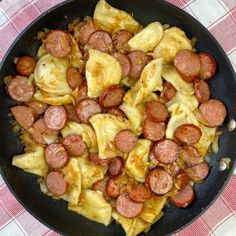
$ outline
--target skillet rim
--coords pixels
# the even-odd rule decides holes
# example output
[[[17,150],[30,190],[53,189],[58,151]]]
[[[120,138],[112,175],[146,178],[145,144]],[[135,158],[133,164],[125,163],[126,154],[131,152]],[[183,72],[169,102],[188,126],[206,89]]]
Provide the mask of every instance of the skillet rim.
[[[213,40],[217,46],[220,52],[224,58],[228,66],[228,68],[233,76],[234,81],[236,84],[236,75],[232,65],[228,57],[222,47],[217,40],[206,27],[191,15],[180,8],[169,2],[161,0],[154,0],[159,2],[167,7],[172,8],[174,12],[177,12],[190,18],[200,27],[204,29],[207,36]],[[17,42],[28,30],[31,27],[38,21],[46,15],[50,14],[52,11],[77,0],[64,0],[64,1],[50,8],[44,12],[35,19],[28,25],[25,28],[15,39],[6,52],[0,64],[0,70],[2,70],[4,66],[6,60],[13,48]],[[236,167],[236,159],[232,159],[231,165],[231,169],[228,175],[223,184],[217,193],[208,205],[200,212],[195,216],[187,223],[183,225],[176,230],[165,235],[170,236],[180,231],[190,225],[208,210],[218,198],[225,188],[230,179],[233,175],[234,170]],[[0,173],[2,177],[8,188],[13,195],[16,199],[24,208],[27,211],[36,219],[41,223],[56,232],[62,235],[69,235],[62,232],[58,229],[51,225],[47,223],[42,219],[34,212],[28,208],[28,206],[24,202],[20,200],[20,197],[16,193],[12,187],[8,182],[0,165]]]

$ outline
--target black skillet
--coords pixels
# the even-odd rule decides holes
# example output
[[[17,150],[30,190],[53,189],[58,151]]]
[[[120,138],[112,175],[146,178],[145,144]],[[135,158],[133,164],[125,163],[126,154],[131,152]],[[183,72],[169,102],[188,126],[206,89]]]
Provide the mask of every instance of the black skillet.
[[[108,227],[102,225],[88,220],[68,210],[66,202],[53,199],[42,194],[37,183],[37,177],[12,166],[11,159],[14,154],[23,152],[18,135],[12,132],[11,121],[8,116],[10,107],[15,104],[6,94],[3,77],[10,74],[16,74],[13,63],[14,57],[26,54],[35,56],[39,43],[34,37],[36,33],[46,27],[50,29],[61,28],[65,28],[70,21],[78,17],[83,17],[88,15],[92,16],[97,0],[70,0],[58,5],[45,13],[25,29],[10,48],[2,62],[0,74],[0,104],[1,108],[0,117],[0,159],[1,173],[8,186],[14,195],[29,212],[39,220],[53,229],[65,235],[88,236],[116,236],[124,235],[123,231],[120,226],[115,223]],[[219,99],[227,106],[228,114],[226,121],[232,118],[236,118],[236,91],[235,76],[231,65],[223,50],[217,42],[207,30],[198,22],[192,17],[180,9],[166,2],[158,0],[110,0],[109,3],[113,6],[134,13],[134,18],[144,25],[156,20],[165,23],[182,28],[190,38],[194,36],[197,40],[196,47],[198,51],[207,51],[216,59],[218,66],[218,70],[216,76],[209,81],[211,89],[212,97]],[[213,154],[211,157],[211,169],[210,174],[203,184],[198,184],[195,186],[197,197],[193,204],[185,209],[180,209],[173,206],[166,207],[164,217],[154,225],[146,235],[148,236],[165,235],[171,234],[183,228],[202,214],[217,198],[225,186],[233,172],[235,166],[236,140],[236,136],[235,132],[227,132],[226,123],[222,126],[223,134],[220,140],[220,150],[217,155]],[[232,161],[229,169],[223,172],[218,171],[218,161],[223,157],[230,157]],[[66,14],[68,18],[63,18]]]

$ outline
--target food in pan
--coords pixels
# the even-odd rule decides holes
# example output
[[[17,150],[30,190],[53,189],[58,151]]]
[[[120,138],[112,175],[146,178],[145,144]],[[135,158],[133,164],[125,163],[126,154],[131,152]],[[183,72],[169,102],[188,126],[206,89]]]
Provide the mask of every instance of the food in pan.
[[[222,102],[211,97],[207,80],[215,76],[217,66],[214,59],[208,52],[197,52],[192,42],[180,28],[162,24],[156,21],[144,27],[129,14],[111,6],[103,0],[99,0],[92,17],[86,17],[82,20],[75,20],[69,25],[67,30],[55,29],[37,33],[42,43],[35,58],[27,55],[15,59],[17,75],[7,77],[6,86],[9,96],[18,103],[10,109],[16,124],[20,126],[21,140],[25,148],[25,153],[13,156],[12,164],[28,172],[38,175],[40,187],[42,192],[56,199],[62,199],[68,202],[68,208],[89,219],[108,226],[114,220],[122,226],[127,236],[134,236],[149,230],[151,226],[164,215],[163,209],[169,202],[180,208],[188,207],[195,199],[194,183],[202,183],[209,174],[209,163],[203,158],[212,151],[218,152],[217,142],[220,134],[218,129],[224,122],[226,115],[226,108]]]

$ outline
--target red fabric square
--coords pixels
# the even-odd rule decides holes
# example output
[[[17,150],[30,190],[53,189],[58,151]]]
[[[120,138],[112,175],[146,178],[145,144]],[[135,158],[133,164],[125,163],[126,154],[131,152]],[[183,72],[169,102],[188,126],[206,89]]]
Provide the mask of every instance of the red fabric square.
[[[176,235],[181,236],[205,236],[209,234],[210,232],[210,231],[204,222],[201,218],[199,218],[190,225],[182,230]]]
[[[221,198],[226,201],[229,207],[230,207],[232,211],[236,212],[236,197],[235,192],[236,180],[236,176],[232,176],[228,184],[226,189],[225,189],[221,195]]]
[[[36,1],[35,1],[34,5],[42,12],[43,12],[56,5],[64,1],[65,0],[49,0],[51,1],[45,0],[38,0]]]
[[[175,5],[180,8],[183,8],[185,4],[186,1],[184,0],[168,0],[168,2],[173,4],[174,5]]]
[[[217,225],[218,224],[224,220],[227,216],[232,214],[232,213],[229,208],[225,205],[224,201],[220,198],[218,198],[215,202],[210,208],[210,209],[205,212],[201,217],[209,227],[210,228],[212,229],[216,227]]]
[[[13,17],[12,16],[11,22],[14,26],[19,32],[23,31],[27,25],[28,25],[36,18],[40,15],[40,13],[38,9],[32,4],[27,5],[23,11],[21,11]]]
[[[218,41],[226,52],[227,52],[234,48],[235,47],[236,37],[236,25],[233,19],[230,15],[228,15],[220,21],[214,26],[210,29],[210,32],[216,37]]]
[[[234,0],[221,0],[222,3],[230,10],[231,10],[236,7],[236,1]]]
[[[11,221],[11,219],[10,215],[7,214],[4,208],[3,208],[1,204],[0,205],[0,229],[7,223]],[[0,192],[0,196],[1,198],[1,194]]]
[[[11,193],[7,187],[6,185],[1,188],[0,191],[0,202],[1,204],[12,217],[15,217],[20,214],[24,211],[24,208],[19,204],[15,198]]]

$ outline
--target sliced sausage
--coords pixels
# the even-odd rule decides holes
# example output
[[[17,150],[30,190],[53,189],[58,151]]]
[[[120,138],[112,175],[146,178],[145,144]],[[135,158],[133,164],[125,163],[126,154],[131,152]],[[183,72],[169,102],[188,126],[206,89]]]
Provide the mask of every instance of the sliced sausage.
[[[64,107],[60,105],[51,105],[53,106],[48,107],[44,115],[44,117],[45,123],[48,128],[52,130],[58,130],[62,129],[65,125],[67,120],[67,115],[66,111]]]
[[[88,94],[88,90],[87,83],[85,80],[83,83],[79,88],[77,93],[75,97],[75,100],[76,104],[77,104],[84,99],[89,98],[87,92]]]
[[[123,51],[121,52],[127,51],[129,47],[128,46],[128,42],[133,36],[134,35],[130,32],[126,30],[120,30],[118,31],[113,34],[112,35],[112,39],[114,47],[117,51]]]
[[[99,50],[103,52],[108,53],[112,51],[113,47],[111,36],[106,31],[100,30],[98,30],[96,31],[90,35],[90,36],[87,43],[89,47],[94,49]]]
[[[195,196],[195,193],[193,189],[190,185],[188,185],[183,189],[179,192],[179,193],[175,195],[170,197],[170,199],[173,204],[178,207],[182,207],[184,208],[188,206],[190,204],[191,204]]]
[[[102,107],[109,108],[117,106],[121,104],[123,100],[124,95],[125,93],[123,89],[117,85],[111,85],[102,92],[99,98],[99,102]]]
[[[49,106],[45,103],[34,100],[31,101],[27,103],[26,104],[33,109],[34,109],[35,112],[39,115],[43,114],[46,110],[48,107]]]
[[[208,163],[206,163],[205,161],[201,163],[192,167],[188,168],[185,169],[186,173],[188,174],[189,178],[195,182],[200,182],[206,178],[209,172],[209,168]]]
[[[175,95],[176,94],[176,90],[171,83],[167,82],[164,84],[163,93],[163,97],[166,101],[170,101]]]
[[[20,75],[27,76],[31,75],[34,71],[36,64],[36,62],[34,58],[30,56],[26,55],[27,56],[23,56],[17,59],[16,66],[16,70]]]
[[[116,58],[119,63],[120,63],[122,71],[122,78],[128,76],[129,73],[131,69],[131,62],[129,58],[126,54],[120,52],[116,52],[111,55]]]
[[[11,108],[10,109],[15,119],[19,124],[22,127],[27,130],[28,129],[33,126],[35,120],[35,116],[34,111],[32,108],[24,106],[19,105]]]
[[[83,24],[79,31],[79,40],[80,44],[85,45],[88,41],[88,40],[92,33],[93,34],[95,31],[95,29],[92,21],[88,21],[88,22]]]
[[[34,87],[32,83],[28,80],[28,78],[21,76],[16,76],[12,78],[11,78],[7,86],[7,88],[8,92],[12,99],[13,99],[19,102],[29,102],[33,96],[34,92]]]
[[[64,179],[62,174],[58,172],[54,171],[48,174],[46,178],[46,184],[47,188],[53,195],[58,196],[64,195],[67,192],[68,186],[67,182]]]
[[[77,115],[76,109],[74,105],[70,104],[65,104],[64,107],[66,109],[68,120],[73,121],[79,123],[80,123],[80,121]]]
[[[79,118],[82,123],[89,123],[89,119],[96,114],[101,113],[102,110],[101,109],[100,105],[98,103],[91,99],[85,99],[81,101],[76,105],[76,110],[78,118]]]
[[[199,75],[200,69],[200,61],[199,57],[196,53],[191,50],[187,49],[186,49],[179,51],[176,55],[174,59],[174,64],[177,70],[182,77],[185,81],[190,83]]]
[[[100,159],[98,153],[90,153],[88,158],[89,158],[90,161],[92,165],[96,165],[107,166],[112,162],[112,159],[111,158],[105,159]]]
[[[154,155],[156,159],[162,163],[166,164],[175,162],[177,159],[179,155],[179,145],[174,141],[170,139],[164,139],[156,143],[153,149]]]
[[[215,99],[211,99],[206,102],[201,104],[199,107],[200,112],[203,117],[206,121],[209,127],[216,127],[220,125],[224,122],[227,113],[224,104],[220,101]]]
[[[179,190],[181,190],[185,188],[188,183],[189,179],[189,178],[186,172],[182,171],[181,173],[176,176],[176,184]]]
[[[158,141],[165,137],[166,127],[165,123],[161,122],[163,123],[154,122],[150,121],[151,120],[146,119],[143,124],[143,133],[145,138],[150,140],[153,141]]]
[[[107,183],[106,188],[106,192],[109,197],[114,199],[118,198],[118,197],[120,193],[120,187],[118,181],[115,179],[110,179]]]
[[[181,147],[180,156],[184,162],[185,162],[188,167],[190,167],[198,164],[202,162],[203,160],[203,158],[201,158],[198,151],[195,147],[188,145],[184,145]]]
[[[64,167],[68,162],[69,161],[69,157],[65,148],[62,144],[54,144],[56,143],[48,145],[45,149],[45,158],[47,163],[51,168],[56,169]]]
[[[119,116],[123,118],[127,118],[123,111],[119,108],[118,107],[115,107],[107,109],[107,113],[112,115]]]
[[[118,212],[119,213],[123,216],[127,218],[134,218],[138,216],[142,211],[143,207],[143,203],[139,203],[131,201],[129,198],[127,193],[120,194],[116,201],[116,208]]]
[[[131,130],[127,129],[126,129],[119,131],[116,135],[114,142],[115,147],[120,151],[126,153],[127,153],[133,150],[136,145],[138,138],[136,134]]]
[[[106,189],[107,183],[109,179],[110,178],[106,177],[105,178],[93,184],[93,187],[92,187],[94,191],[98,191],[102,192],[104,197],[106,200],[110,200],[110,199],[107,194]]]
[[[45,40],[44,40],[47,51],[53,56],[55,57],[59,57],[59,58],[67,56],[71,52],[72,48],[72,40],[69,34],[61,30],[52,30],[47,36]]]
[[[45,123],[44,118],[41,118],[39,119],[35,122],[33,126],[34,130],[32,134],[33,138],[39,143],[44,144],[46,144],[46,139],[45,141],[44,135],[49,136],[54,136],[56,131],[54,131],[48,128]]]
[[[156,168],[149,172],[149,173],[146,180],[148,185],[153,193],[157,194],[158,195],[163,195],[169,192],[172,188],[173,184],[173,180],[170,174],[166,171],[160,168]]]
[[[124,162],[122,158],[121,157],[117,157],[113,159],[109,165],[108,171],[108,175],[112,178],[115,178],[119,176],[119,174],[120,176],[122,172],[124,167]]]
[[[209,54],[205,52],[201,52],[197,54],[199,55],[201,67],[200,70],[200,77],[203,79],[208,79],[212,78],[215,74],[216,73],[217,65],[215,59]]]
[[[144,52],[136,50],[138,51],[129,52],[128,56],[131,62],[131,69],[129,75],[130,78],[136,81],[137,80],[138,80],[145,66],[148,64],[149,60],[148,56],[144,53]]]
[[[134,186],[129,192],[128,190],[128,195],[131,200],[135,202],[143,203],[149,200],[152,196],[152,194],[145,188],[144,184],[140,184],[136,186]]]
[[[188,144],[190,144],[188,145],[197,143],[200,139],[202,135],[201,129],[198,127],[192,124],[185,124],[178,126],[175,131],[174,134],[175,137],[179,142]]]
[[[200,80],[200,81],[195,83],[194,86],[194,91],[196,96],[199,101],[200,102],[202,103],[208,101],[210,97],[210,89],[208,85],[204,80]]]
[[[145,112],[148,119],[155,122],[165,122],[169,115],[168,111],[164,104],[161,103],[157,101],[152,101],[147,104]]]
[[[71,89],[75,90],[78,87],[83,83],[83,79],[79,71],[74,67],[69,67],[66,74],[66,78],[69,85]]]
[[[86,145],[82,139],[79,135],[75,135],[71,134],[73,135],[69,135],[64,139],[63,144],[70,156],[81,156],[84,152],[86,148]]]

